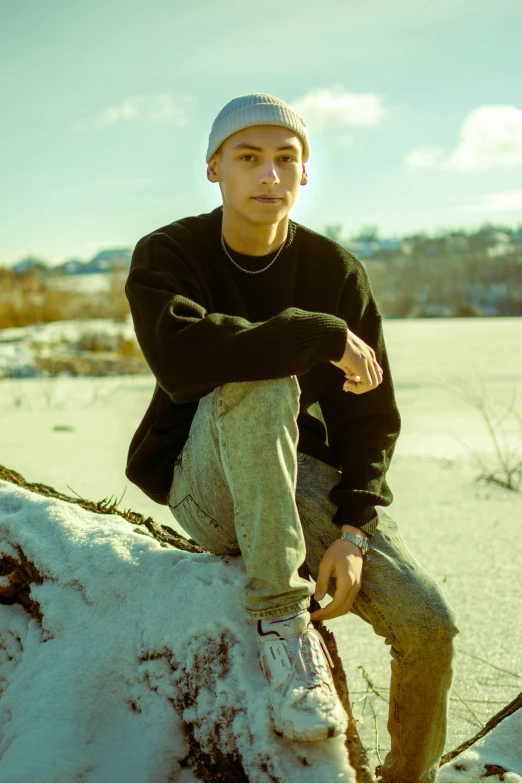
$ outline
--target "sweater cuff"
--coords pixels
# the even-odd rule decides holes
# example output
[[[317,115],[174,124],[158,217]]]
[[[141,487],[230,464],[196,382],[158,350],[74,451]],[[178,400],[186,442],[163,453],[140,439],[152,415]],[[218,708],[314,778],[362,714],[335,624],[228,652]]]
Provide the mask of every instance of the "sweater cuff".
[[[310,367],[320,361],[339,361],[343,356],[347,340],[347,324],[343,319],[331,314],[316,312],[312,313],[303,311],[304,317],[296,320],[296,338],[299,353],[304,352],[306,356],[306,365],[298,369],[297,374],[303,374],[309,371]]]
[[[377,509],[372,505],[358,511],[351,509],[346,509],[342,503],[338,508],[332,520],[335,525],[340,529],[342,525],[349,524],[359,528],[365,532],[368,536],[372,536],[375,532],[378,526],[379,520]]]

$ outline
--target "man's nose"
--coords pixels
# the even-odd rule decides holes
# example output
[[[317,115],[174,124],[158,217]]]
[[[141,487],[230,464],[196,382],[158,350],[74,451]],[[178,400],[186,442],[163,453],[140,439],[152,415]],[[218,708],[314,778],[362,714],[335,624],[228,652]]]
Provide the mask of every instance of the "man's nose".
[[[264,180],[271,179],[278,181],[279,179],[277,172],[274,165],[269,165],[267,169],[265,171],[263,178]]]

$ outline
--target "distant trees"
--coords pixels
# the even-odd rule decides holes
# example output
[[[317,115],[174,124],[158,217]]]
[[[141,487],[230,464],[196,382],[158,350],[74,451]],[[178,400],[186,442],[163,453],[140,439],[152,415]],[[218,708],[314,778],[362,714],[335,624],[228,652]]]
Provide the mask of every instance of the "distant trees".
[[[375,242],[379,240],[379,234],[378,225],[367,225],[362,228],[358,234],[352,236],[352,241],[367,242]]]
[[[341,237],[342,228],[342,224],[337,224],[327,225],[323,233],[328,238],[341,244],[342,244]]]
[[[359,233],[352,236],[349,241],[360,242],[369,242],[378,241],[379,237],[378,225],[367,225],[362,228]],[[323,232],[325,236],[343,245],[342,235],[343,227],[341,223],[327,225]]]
[[[350,240],[344,237],[341,222],[326,225],[323,234],[353,253],[365,265],[380,311],[384,317],[509,316],[522,315],[522,222],[517,229],[485,222],[474,232],[462,228],[438,229],[431,237],[425,230],[395,239],[380,238],[378,225],[366,224]],[[101,251],[88,262],[70,258],[58,267],[48,266],[41,258],[29,255],[10,268],[0,267],[0,328],[81,317],[86,318],[112,317],[123,322],[130,313],[124,289],[132,252],[127,247]],[[84,283],[87,273],[98,274],[108,283],[103,295],[92,295]],[[58,286],[60,276],[76,283],[75,290]]]
[[[377,225],[366,225],[350,239],[342,239],[342,225],[338,223],[327,227],[325,235],[334,239],[359,258],[367,270],[379,308],[384,317],[432,317],[513,316],[522,315],[522,225],[516,229],[484,222],[476,231],[467,232],[463,229],[440,229],[431,236],[423,231],[406,236],[401,240],[380,239]]]

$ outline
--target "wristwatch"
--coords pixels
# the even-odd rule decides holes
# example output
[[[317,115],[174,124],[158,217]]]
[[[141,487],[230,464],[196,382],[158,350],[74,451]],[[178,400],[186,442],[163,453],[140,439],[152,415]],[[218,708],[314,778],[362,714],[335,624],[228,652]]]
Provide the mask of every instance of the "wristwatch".
[[[353,542],[359,546],[362,549],[363,555],[366,555],[369,548],[368,540],[363,536],[356,535],[351,533],[342,531],[339,537],[345,540],[348,540]]]

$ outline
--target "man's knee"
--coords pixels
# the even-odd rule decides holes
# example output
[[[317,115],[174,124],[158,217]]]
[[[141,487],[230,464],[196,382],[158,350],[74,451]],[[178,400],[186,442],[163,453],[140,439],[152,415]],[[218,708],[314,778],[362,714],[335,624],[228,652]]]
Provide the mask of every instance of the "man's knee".
[[[251,381],[231,382],[221,385],[214,390],[222,401],[225,407],[229,410],[240,402],[255,398],[257,404],[275,405],[278,409],[280,404],[289,398],[294,404],[299,402],[300,388],[296,375],[280,378]]]
[[[442,610],[440,610],[435,613],[435,618],[433,627],[436,634],[441,638],[451,641],[460,631],[460,629],[457,624],[457,618],[454,612],[447,606]]]
[[[454,639],[460,631],[457,621],[457,617],[455,613],[446,601],[443,599],[435,604],[427,606],[421,617],[417,625],[417,634],[422,642],[428,644],[436,644],[440,647],[445,645],[452,649],[454,646]]]

